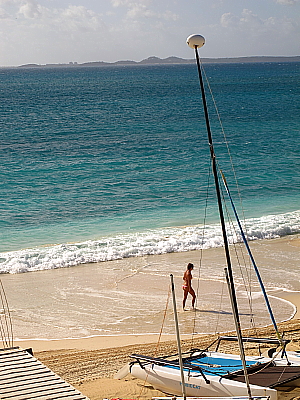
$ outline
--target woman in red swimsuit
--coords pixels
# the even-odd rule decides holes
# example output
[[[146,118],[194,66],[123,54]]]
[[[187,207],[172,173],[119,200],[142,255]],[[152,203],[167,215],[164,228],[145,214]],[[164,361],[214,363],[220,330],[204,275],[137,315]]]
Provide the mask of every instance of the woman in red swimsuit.
[[[187,269],[185,272],[183,276],[183,285],[182,287],[184,292],[183,303],[183,310],[185,310],[185,306],[188,295],[190,293],[192,297],[192,307],[193,311],[195,308],[194,308],[196,297],[195,293],[191,285],[192,278],[192,274],[191,271],[193,270],[194,266],[191,262],[187,265]]]

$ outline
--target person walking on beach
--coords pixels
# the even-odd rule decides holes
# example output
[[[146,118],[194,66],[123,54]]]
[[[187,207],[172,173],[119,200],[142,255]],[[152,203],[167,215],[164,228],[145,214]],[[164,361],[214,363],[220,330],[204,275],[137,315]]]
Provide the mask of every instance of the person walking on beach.
[[[192,309],[195,310],[194,304],[195,305],[196,296],[194,291],[191,285],[192,277],[192,271],[194,267],[195,266],[191,263],[189,263],[185,272],[184,271],[183,280],[183,285],[182,287],[184,292],[183,303],[183,310],[185,310],[186,301],[189,293],[192,297]]]

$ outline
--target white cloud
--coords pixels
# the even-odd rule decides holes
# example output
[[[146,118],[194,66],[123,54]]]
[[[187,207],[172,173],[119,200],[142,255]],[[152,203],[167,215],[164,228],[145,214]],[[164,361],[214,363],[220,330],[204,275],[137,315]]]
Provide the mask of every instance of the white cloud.
[[[243,53],[246,47],[248,55],[276,55],[280,54],[284,55],[287,47],[294,49],[292,54],[297,55],[299,52],[296,45],[296,41],[290,42],[290,37],[299,38],[299,24],[296,19],[283,15],[274,16],[270,15],[265,18],[263,18],[253,11],[245,8],[239,15],[234,13],[225,13],[221,16],[220,23],[220,29],[215,28],[219,35],[226,44],[230,43],[234,44],[232,47],[237,55]]]
[[[165,20],[169,20],[176,21],[180,19],[178,14],[172,12],[168,10],[166,11],[165,12],[161,14],[161,18]]]
[[[131,18],[135,18],[139,16],[150,16],[154,13],[148,8],[149,2],[148,0],[131,1],[133,0],[111,0],[111,3],[114,8],[124,7],[123,8],[127,9],[127,16]]]
[[[285,31],[286,33],[287,28],[292,29],[294,28],[294,25],[290,19],[286,17],[278,18],[270,16],[270,17],[264,19],[259,17],[259,16],[248,9],[244,9],[240,16],[235,15],[231,13],[226,13],[221,16],[220,22],[222,27],[224,28],[242,32],[245,34],[251,32],[257,35],[259,35],[264,32],[272,30],[272,31],[277,30],[278,33]]]
[[[171,20],[175,21],[180,17],[175,13],[169,10],[168,9],[162,12],[157,11],[157,5],[153,4],[151,0],[138,0],[134,1],[130,0],[111,0],[111,3],[114,8],[118,8],[122,7],[126,9],[126,17],[132,19],[145,18],[149,18],[167,20]]]
[[[229,12],[227,13],[225,13],[222,15],[220,20],[221,24],[222,27],[227,28],[231,26],[236,26],[239,22],[239,17]]]
[[[13,4],[15,3],[15,0],[0,0],[0,5]]]
[[[19,14],[22,14],[25,18],[34,19],[32,18],[37,18],[41,16],[41,6],[39,5],[34,1],[27,1],[26,3],[20,6],[19,10]]]
[[[298,0],[276,0],[276,3],[284,5],[292,5],[296,4]]]
[[[94,31],[102,27],[101,15],[94,12],[95,11],[90,10],[83,6],[70,5],[65,8],[52,8],[52,9],[44,7],[39,4],[34,0],[29,0],[21,4],[19,2],[16,18],[21,22],[23,29],[28,28],[37,29],[42,27],[48,31],[52,29],[56,30],[73,32],[80,31]]]
[[[115,7],[125,6],[129,8],[135,7],[138,6],[146,6],[146,5],[151,3],[151,1],[149,0],[138,0],[134,1],[130,0],[111,0],[111,4]]]
[[[8,14],[3,8],[0,8],[0,19],[4,19],[8,18],[9,15]]]
[[[60,27],[60,29],[74,32],[75,31],[79,31],[83,30],[90,31],[94,31],[98,29],[101,25],[100,16],[93,11],[89,10],[83,6],[69,6],[69,7],[57,13],[56,22]]]
[[[238,29],[242,28],[244,29],[248,27],[249,28],[253,28],[264,25],[264,21],[257,16],[259,15],[254,14],[251,10],[245,9],[242,12],[241,16],[238,16],[231,13],[226,13],[221,16],[221,25],[226,28],[238,28]]]
[[[139,4],[135,3],[129,6],[127,13],[127,16],[134,19],[141,17],[152,17],[156,14],[154,12],[147,8],[148,7],[144,4]]]

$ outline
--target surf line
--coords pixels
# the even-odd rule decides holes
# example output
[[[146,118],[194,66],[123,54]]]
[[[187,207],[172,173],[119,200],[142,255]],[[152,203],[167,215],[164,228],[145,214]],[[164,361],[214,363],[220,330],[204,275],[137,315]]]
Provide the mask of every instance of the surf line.
[[[137,269],[133,272],[116,281],[115,282],[115,287],[117,288],[119,283],[120,283],[140,273],[143,269],[148,267],[150,265],[148,264],[145,265]]]

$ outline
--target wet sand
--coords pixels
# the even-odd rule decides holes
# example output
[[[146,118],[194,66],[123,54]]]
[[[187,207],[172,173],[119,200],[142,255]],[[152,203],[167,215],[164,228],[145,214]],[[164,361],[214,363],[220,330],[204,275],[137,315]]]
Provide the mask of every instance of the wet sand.
[[[125,259],[46,271],[41,271],[12,275],[5,275],[1,277],[7,296],[13,320],[14,337],[20,339],[48,339],[77,338],[93,336],[148,334],[160,331],[164,312],[168,298],[171,272],[174,277],[178,308],[181,309],[182,291],[182,275],[188,261],[195,264],[193,286],[197,294],[197,318],[195,330],[190,315],[180,314],[181,334],[189,334],[193,331],[203,333],[229,330],[233,329],[232,318],[228,317],[231,312],[230,302],[224,276],[224,250],[220,248],[203,250],[201,266],[199,251],[158,255]],[[275,299],[281,291],[300,291],[299,272],[299,236],[291,236],[286,238],[251,242],[251,246],[267,289],[277,322],[290,318],[296,310],[288,303]],[[256,326],[268,325],[269,320],[256,278],[252,270],[251,283],[253,307],[256,314]],[[234,271],[243,327],[251,326],[248,302],[242,279],[239,275],[239,267],[234,265]],[[174,320],[169,299],[169,310],[164,325],[164,334],[174,333]]]
[[[163,335],[158,346],[159,334],[148,335],[132,334],[134,335],[98,336],[86,338],[55,340],[34,340],[18,341],[14,343],[24,348],[33,347],[35,356],[92,400],[115,397],[149,399],[153,396],[158,396],[162,394],[143,382],[129,376],[120,380],[113,379],[114,374],[125,364],[130,361],[129,354],[138,353],[153,356],[176,353],[177,347],[174,335]],[[294,304],[294,314],[293,319],[279,323],[279,330],[285,333],[284,337],[291,340],[288,350],[300,350],[300,291],[281,290],[275,287],[271,294]],[[296,272],[300,245],[300,240],[298,236],[271,241],[265,241],[255,244],[260,253],[260,261],[264,262],[264,257],[271,252],[276,263],[290,258],[294,263],[293,267]],[[212,334],[208,335],[199,334],[197,335],[184,335],[182,342],[183,351],[193,347],[205,348],[216,336]],[[157,261],[173,263],[175,259],[180,259],[180,264],[185,259],[192,260],[199,256],[194,253],[187,254],[155,256]],[[268,337],[275,337],[274,330],[270,325],[254,330],[247,330],[243,334]],[[280,392],[279,400],[288,399],[300,396],[300,389],[296,388],[291,392]],[[220,249],[211,253],[213,262]],[[226,350],[237,351],[232,344]],[[254,348],[248,348],[247,352],[253,353]],[[295,282],[296,289],[299,282]],[[290,278],[292,282],[293,274]]]

